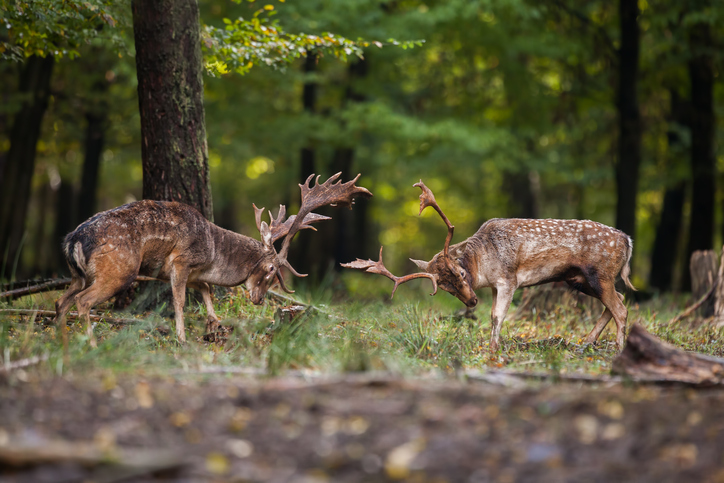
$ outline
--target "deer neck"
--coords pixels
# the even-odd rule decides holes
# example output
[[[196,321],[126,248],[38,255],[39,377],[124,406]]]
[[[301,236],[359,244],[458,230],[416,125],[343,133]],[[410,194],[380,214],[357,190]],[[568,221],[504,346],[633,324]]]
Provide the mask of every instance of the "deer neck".
[[[466,247],[461,259],[461,263],[466,271],[471,274],[474,290],[481,288],[493,286],[495,281],[490,279],[488,268],[494,263],[491,259],[491,251],[486,244],[484,239],[479,232],[467,239]]]
[[[245,282],[253,270],[265,254],[263,244],[257,240],[241,234],[212,225],[212,234],[214,251],[211,264],[205,268],[203,275],[197,279],[222,286],[235,286]]]

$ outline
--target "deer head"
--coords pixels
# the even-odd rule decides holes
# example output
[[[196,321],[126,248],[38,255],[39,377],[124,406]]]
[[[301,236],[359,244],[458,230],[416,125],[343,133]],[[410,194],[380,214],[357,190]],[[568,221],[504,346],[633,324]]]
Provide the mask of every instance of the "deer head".
[[[438,205],[431,190],[421,180],[413,185],[421,188],[422,192],[420,196],[420,215],[426,207],[431,206],[437,211],[447,226],[448,230],[443,251],[437,254],[428,262],[411,259],[423,272],[397,277],[390,273],[384,266],[382,259],[382,248],[377,262],[370,260],[358,260],[341,266],[349,268],[361,269],[367,272],[380,274],[392,279],[395,283],[392,293],[392,297],[400,284],[416,278],[428,278],[433,282],[434,292],[430,295],[435,295],[438,287],[454,295],[469,307],[474,307],[477,303],[477,297],[473,289],[472,276],[468,269],[465,257],[465,242],[449,247],[454,231],[454,227]]]
[[[309,185],[315,175],[310,175],[304,184],[300,184],[302,202],[298,213],[285,220],[286,207],[282,204],[275,219],[269,211],[270,225],[260,219],[265,208],[258,208],[254,205],[256,224],[261,236],[264,253],[251,272],[246,282],[253,304],[260,304],[269,288],[277,281],[285,292],[294,293],[286,285],[280,269],[285,266],[296,277],[304,277],[308,275],[298,273],[291,265],[287,259],[290,244],[297,232],[303,229],[316,229],[310,224],[331,218],[311,212],[324,205],[351,207],[356,196],[372,197],[372,194],[365,188],[355,186],[355,182],[359,179],[360,173],[352,180],[345,183],[337,180],[342,173],[337,173],[320,185],[318,175],[313,187]],[[281,249],[277,252],[273,243],[283,238]]]

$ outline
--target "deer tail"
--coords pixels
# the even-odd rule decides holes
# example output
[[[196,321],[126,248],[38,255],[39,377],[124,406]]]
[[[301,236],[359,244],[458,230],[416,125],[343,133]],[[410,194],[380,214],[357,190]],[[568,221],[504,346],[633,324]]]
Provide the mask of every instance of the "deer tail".
[[[84,252],[82,242],[73,239],[73,232],[65,238],[63,245],[63,250],[69,267],[74,275],[78,275],[85,279],[87,275],[87,261]]]
[[[630,267],[630,260],[632,255],[633,247],[633,242],[630,237],[626,237],[627,255],[626,263],[625,264],[621,271],[621,278],[626,286],[628,288],[633,291],[637,290],[631,282],[629,278],[631,270]]]

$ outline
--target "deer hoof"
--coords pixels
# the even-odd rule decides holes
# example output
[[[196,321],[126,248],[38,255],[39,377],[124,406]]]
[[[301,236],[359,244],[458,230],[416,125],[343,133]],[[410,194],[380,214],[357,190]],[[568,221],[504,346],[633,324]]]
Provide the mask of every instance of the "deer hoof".
[[[218,319],[214,317],[208,317],[207,319],[205,331],[207,334],[216,332],[218,331],[220,327],[220,323]]]

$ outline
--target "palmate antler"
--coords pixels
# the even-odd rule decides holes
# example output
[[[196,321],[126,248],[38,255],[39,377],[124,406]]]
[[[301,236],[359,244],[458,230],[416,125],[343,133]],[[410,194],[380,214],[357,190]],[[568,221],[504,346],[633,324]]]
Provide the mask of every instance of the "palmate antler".
[[[309,185],[314,177],[313,173],[308,177],[304,184],[300,184],[302,204],[283,241],[279,256],[279,260],[297,276],[301,276],[292,268],[287,259],[290,243],[298,231],[304,227],[307,215],[311,214],[312,210],[326,205],[351,207],[356,196],[372,197],[372,194],[366,188],[354,186],[361,175],[360,173],[352,180],[345,183],[336,180],[341,176],[341,172],[332,175],[325,183],[319,184],[320,175],[316,178],[314,187]]]
[[[389,278],[395,282],[392,292],[391,298],[393,298],[396,291],[399,285],[413,279],[420,278],[428,278],[432,281],[434,290],[431,295],[435,295],[437,291],[437,281],[435,275],[423,272],[411,274],[401,277],[394,276],[384,265],[382,259],[382,255],[383,247],[380,247],[379,260],[375,262],[371,260],[364,260],[358,259],[352,262],[345,264],[341,264],[341,266],[348,268],[360,269],[366,272],[380,274]]]
[[[269,243],[269,249],[274,250],[273,242],[283,238],[282,246],[277,255],[277,271],[270,275],[277,278],[283,290],[289,293],[294,292],[287,288],[279,268],[283,266],[290,270],[293,275],[304,278],[308,275],[298,273],[291,265],[287,259],[290,244],[297,232],[303,229],[316,229],[310,224],[332,218],[311,212],[313,210],[326,205],[351,207],[354,202],[354,198],[358,196],[371,197],[372,193],[365,188],[354,186],[361,175],[359,174],[352,180],[345,183],[336,180],[341,176],[341,172],[332,176],[320,185],[318,175],[314,186],[309,186],[315,175],[310,175],[304,183],[299,185],[301,189],[301,205],[298,213],[285,220],[286,212],[286,207],[282,204],[275,219],[270,212],[271,224],[267,226],[261,219],[264,208],[258,208],[254,205],[256,224],[261,233],[263,240],[266,232]]]
[[[433,282],[434,292],[430,295],[435,295],[437,291],[437,278],[435,274],[424,272],[419,272],[401,277],[397,277],[387,270],[382,261],[382,253],[383,247],[381,247],[378,261],[356,259],[356,261],[341,265],[344,267],[358,269],[371,273],[375,273],[383,275],[389,278],[395,282],[392,292],[392,299],[398,286],[403,283],[418,278],[428,278]],[[420,205],[419,216],[426,207],[431,206],[438,212],[447,226],[448,230],[443,252],[446,263],[450,263],[448,255],[449,247],[454,231],[454,227],[438,205],[431,190],[421,180],[413,187],[420,187],[422,191],[420,195]]]
[[[272,236],[272,240],[276,241],[287,235],[297,215],[292,215],[285,220],[286,213],[286,209],[285,205],[280,205],[276,219],[269,210],[269,215],[271,222],[269,226]],[[317,230],[310,224],[331,219],[330,217],[314,213],[309,213],[304,217],[304,221],[300,229],[308,229]],[[253,204],[255,214],[256,226],[261,232],[261,218],[265,208],[258,208]]]

